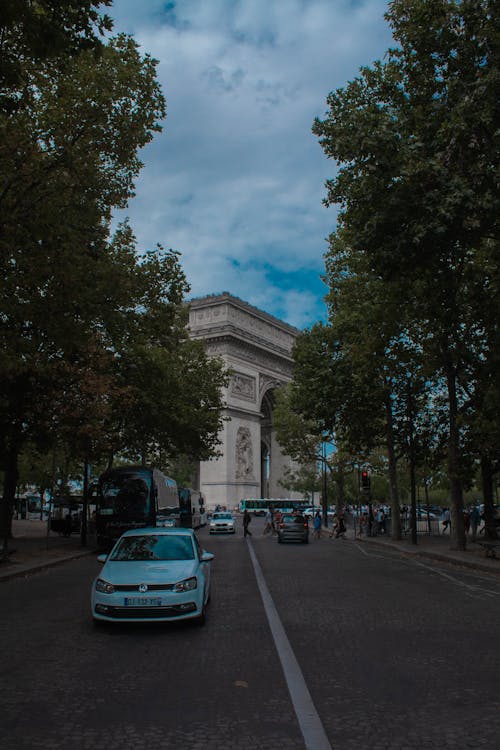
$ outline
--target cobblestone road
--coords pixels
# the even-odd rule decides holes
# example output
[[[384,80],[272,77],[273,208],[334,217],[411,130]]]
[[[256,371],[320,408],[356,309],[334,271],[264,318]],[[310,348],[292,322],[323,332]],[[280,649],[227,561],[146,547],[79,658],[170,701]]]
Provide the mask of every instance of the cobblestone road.
[[[92,628],[88,606],[89,584],[100,567],[92,556],[27,577],[4,582],[0,587],[2,655],[0,702],[1,745],[9,750],[67,748],[112,749],[173,748],[180,750],[273,750],[305,747],[258,592],[246,542],[241,538],[210,538],[204,530],[200,535],[204,546],[215,553],[212,602],[206,628],[179,626]],[[408,750],[480,748],[496,749],[500,732],[499,658],[500,586],[497,579],[422,563],[348,541],[323,539],[308,545],[277,545],[274,539],[260,536],[260,521],[255,520],[252,543],[283,624],[333,748]]]

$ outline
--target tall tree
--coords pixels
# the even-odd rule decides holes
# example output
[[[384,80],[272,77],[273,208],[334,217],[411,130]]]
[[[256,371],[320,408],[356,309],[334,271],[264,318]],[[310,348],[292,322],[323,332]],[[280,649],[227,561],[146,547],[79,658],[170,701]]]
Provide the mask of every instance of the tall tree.
[[[110,248],[106,239],[112,208],[126,205],[141,165],[136,152],[151,139],[165,113],[165,102],[155,75],[156,63],[148,55],[142,56],[132,38],[121,35],[103,45],[98,58],[93,50],[77,47],[69,65],[66,48],[64,65],[44,65],[28,54],[22,61],[22,81],[18,86],[16,107],[0,114],[0,268],[3,280],[0,296],[0,385],[1,464],[5,472],[4,493],[0,509],[0,532],[6,537],[17,479],[17,460],[24,443],[54,415],[55,395],[69,363],[73,363],[97,341],[102,341],[116,302],[135,283],[129,267],[135,264],[134,256],[117,256]],[[129,279],[124,285],[116,285],[120,279]]]
[[[420,332],[419,346],[436,379],[441,377],[447,388],[448,416],[448,473],[451,490],[454,542],[460,549],[465,547],[461,472],[462,446],[460,415],[471,353],[477,358],[488,356],[488,344],[477,323],[489,319],[478,303],[478,289],[488,286],[498,249],[498,119],[499,41],[493,2],[489,0],[393,0],[386,15],[399,46],[388,53],[387,61],[362,70],[359,78],[328,96],[329,111],[323,121],[317,120],[313,128],[327,155],[342,165],[337,177],[327,183],[327,203],[341,204],[337,239],[346,251],[363,254],[370,269],[389,288],[396,284],[407,317]],[[489,272],[478,260],[487,252]]]

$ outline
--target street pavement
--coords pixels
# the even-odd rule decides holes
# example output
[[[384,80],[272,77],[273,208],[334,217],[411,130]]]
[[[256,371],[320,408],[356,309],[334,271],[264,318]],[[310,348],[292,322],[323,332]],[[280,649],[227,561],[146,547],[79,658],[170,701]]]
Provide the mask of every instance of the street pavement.
[[[18,576],[28,575],[42,569],[93,553],[92,547],[82,547],[79,535],[74,533],[69,537],[64,537],[51,531],[47,534],[47,522],[33,520],[13,520],[12,529],[13,537],[9,542],[9,562],[0,563],[0,582]],[[346,539],[330,540],[329,535],[330,529],[322,529],[322,540],[339,543],[346,541],[388,548],[404,556],[419,557],[488,573],[500,575],[500,548],[496,558],[487,557],[484,549],[469,538],[466,551],[453,550],[449,535],[431,535],[419,534],[417,545],[413,545],[408,537],[400,541],[393,541],[390,536],[384,534],[371,537],[356,535],[352,527],[348,527]]]
[[[202,546],[213,553],[212,599],[204,629],[177,623],[93,628],[89,604],[90,583],[101,568],[94,555],[82,550],[79,538],[43,537],[34,522],[15,525],[11,561],[0,568],[12,572],[0,585],[0,637],[3,647],[0,674],[0,726],[3,747],[14,750],[148,750],[151,746],[169,750],[320,750],[318,745],[306,744],[302,720],[292,704],[292,691],[300,687],[300,676],[287,674],[280,657],[285,644],[271,624],[253,562],[255,555],[268,592],[332,750],[497,750],[499,737],[498,658],[497,634],[500,611],[498,560],[490,560],[475,552],[453,553],[449,539],[419,540],[418,554],[407,540],[396,545],[383,537],[330,539],[327,533],[307,544],[277,544],[276,538],[262,534],[263,519],[253,519],[248,543],[243,536],[240,522],[235,536],[210,536],[206,527],[198,533]]]

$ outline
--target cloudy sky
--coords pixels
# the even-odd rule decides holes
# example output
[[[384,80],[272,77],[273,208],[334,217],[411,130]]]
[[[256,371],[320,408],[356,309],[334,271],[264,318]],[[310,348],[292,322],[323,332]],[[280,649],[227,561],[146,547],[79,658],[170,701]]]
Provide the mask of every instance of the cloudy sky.
[[[153,248],[158,243],[178,250],[194,297],[227,291],[301,329],[325,317],[324,286],[321,280],[328,235],[335,226],[335,208],[324,208],[325,180],[335,174],[335,164],[326,159],[311,129],[315,117],[325,115],[327,94],[355,77],[360,67],[381,58],[393,42],[383,15],[388,3],[379,0],[131,0],[115,0],[109,12],[115,22],[115,30],[131,33],[143,49],[159,60],[158,73],[168,105],[164,129],[141,154],[145,165],[137,184],[137,194],[126,210],[141,248]]]

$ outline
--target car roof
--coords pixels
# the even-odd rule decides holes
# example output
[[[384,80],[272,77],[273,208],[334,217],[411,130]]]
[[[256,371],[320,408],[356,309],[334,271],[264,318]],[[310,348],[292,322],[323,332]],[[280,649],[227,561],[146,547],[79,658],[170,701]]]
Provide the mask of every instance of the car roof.
[[[193,529],[176,527],[172,528],[164,527],[138,527],[140,528],[131,529],[123,533],[122,536],[149,535],[177,535],[194,536],[194,532]]]

